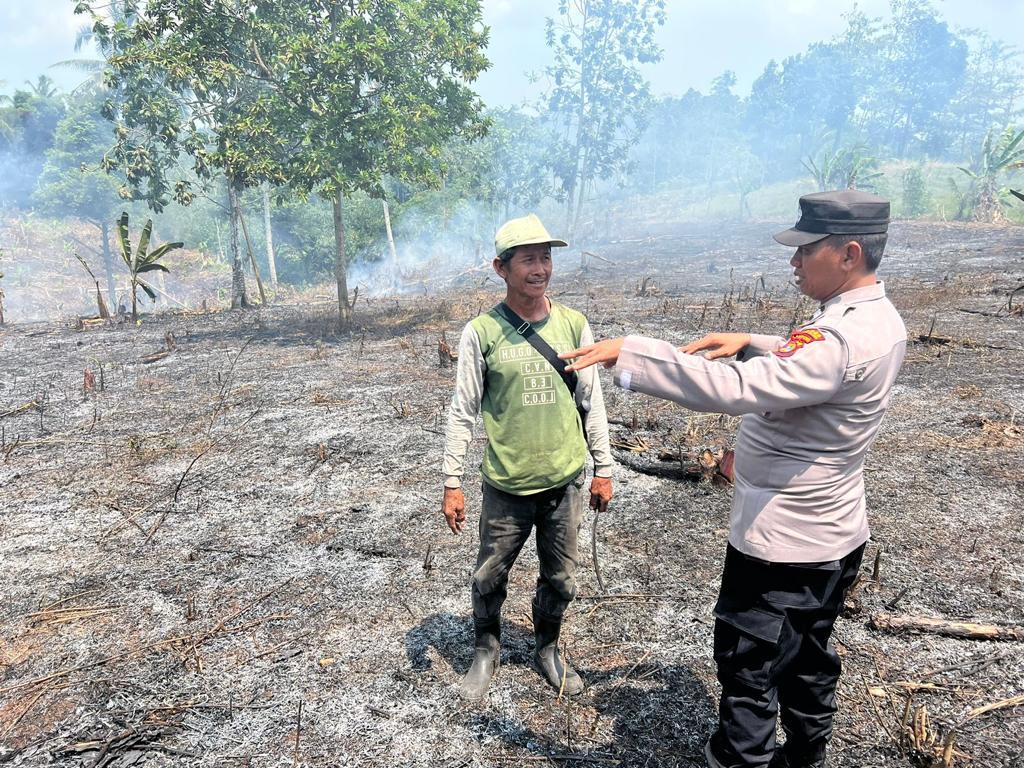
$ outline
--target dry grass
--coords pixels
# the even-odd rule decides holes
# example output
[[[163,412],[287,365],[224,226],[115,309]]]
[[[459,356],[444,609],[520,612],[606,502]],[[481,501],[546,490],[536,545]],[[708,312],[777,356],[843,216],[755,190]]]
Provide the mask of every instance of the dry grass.
[[[710,651],[712,612],[726,536],[730,492],[710,482],[681,479],[680,464],[731,446],[736,420],[693,413],[617,389],[604,379],[613,435],[619,449],[615,499],[597,534],[600,565],[610,595],[598,596],[586,525],[579,590],[564,638],[589,687],[577,701],[558,700],[531,671],[529,603],[536,574],[532,543],[513,574],[505,616],[503,668],[486,704],[468,708],[453,691],[470,658],[469,577],[477,544],[473,527],[453,538],[439,519],[441,430],[455,372],[439,364],[438,340],[455,340],[463,322],[495,301],[473,273],[440,295],[359,298],[356,328],[337,334],[329,295],[247,313],[181,313],[145,318],[140,328],[13,324],[0,332],[0,495],[0,557],[6,569],[0,613],[0,760],[22,765],[251,765],[455,766],[534,765],[701,766],[700,748],[714,722],[717,691]],[[950,337],[951,345],[913,344],[886,423],[866,467],[874,534],[867,561],[880,563],[835,634],[845,662],[832,764],[841,768],[906,768],[912,765],[952,765],[1007,768],[1020,762],[1023,707],[1004,704],[1024,692],[1024,652],[1018,645],[874,633],[866,618],[879,610],[989,622],[1024,623],[1022,443],[1019,428],[1020,320],[1004,312],[1008,265],[968,264],[982,245],[1014,231],[919,227],[895,232],[889,290],[915,330]],[[599,338],[637,331],[684,343],[729,317],[733,328],[780,332],[813,309],[789,288],[786,260],[745,233],[686,231],[606,244],[584,273],[556,267],[556,296],[587,313]],[[639,296],[624,275],[657,275],[658,295]],[[83,370],[102,362],[103,387],[84,388]],[[177,341],[172,353],[146,365],[141,357],[163,348],[168,330]],[[471,523],[479,506],[479,490],[469,481],[466,498]],[[470,467],[479,462],[482,440],[471,447]],[[710,261],[735,267],[705,271]]]

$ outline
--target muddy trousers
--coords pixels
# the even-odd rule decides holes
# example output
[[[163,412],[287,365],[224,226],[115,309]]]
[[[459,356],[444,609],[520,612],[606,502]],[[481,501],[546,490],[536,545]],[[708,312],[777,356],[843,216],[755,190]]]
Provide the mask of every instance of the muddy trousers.
[[[472,576],[472,603],[476,624],[485,624],[497,620],[506,597],[509,572],[534,528],[540,569],[533,606],[550,620],[560,620],[575,594],[575,577],[578,560],[578,531],[582,521],[583,509],[582,492],[583,472],[563,487],[528,496],[519,496],[506,493],[484,482],[482,488],[482,504],[479,529],[480,545],[476,566]]]
[[[720,595],[715,608],[714,653],[721,690],[719,727],[712,739],[712,751],[722,764],[731,768],[751,768],[768,765],[776,747],[776,722],[779,718],[786,736],[785,753],[796,764],[823,758],[836,709],[835,691],[841,670],[840,660],[829,640],[846,592],[857,577],[864,550],[863,545],[838,561],[805,564],[771,563],[742,554],[730,545],[727,551]]]

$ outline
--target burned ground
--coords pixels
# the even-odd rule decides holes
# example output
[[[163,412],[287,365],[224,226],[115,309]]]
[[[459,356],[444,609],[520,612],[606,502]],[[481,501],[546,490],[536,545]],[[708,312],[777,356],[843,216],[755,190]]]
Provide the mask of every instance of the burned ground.
[[[503,666],[485,705],[466,706],[453,687],[470,662],[469,573],[476,552],[475,530],[453,538],[439,518],[441,433],[455,372],[439,363],[438,340],[454,340],[467,319],[496,300],[498,286],[482,270],[402,296],[359,299],[356,330],[340,336],[331,332],[331,302],[277,305],[257,311],[149,315],[138,328],[61,322],[8,326],[0,330],[0,563],[0,762],[16,765],[463,766],[558,764],[695,767],[715,717],[716,686],[710,652],[711,612],[724,553],[730,490],[685,472],[702,449],[728,446],[736,423],[605,387],[617,455],[616,498],[597,529],[599,562],[608,595],[598,592],[591,553],[591,519],[585,524],[579,599],[571,609],[564,640],[589,689],[575,701],[557,700],[528,666],[532,640],[529,605],[536,568],[532,544],[514,571],[505,618]],[[1024,435],[1020,423],[1024,318],[1013,312],[1007,297],[1024,279],[1021,230],[934,224],[897,226],[884,269],[890,294],[905,316],[912,341],[890,412],[867,465],[873,535],[862,579],[835,634],[845,662],[832,764],[842,767],[942,765],[943,744],[952,744],[952,765],[1016,766],[1024,759],[1024,707],[1011,705],[1024,691],[1024,646],[930,635],[883,634],[868,627],[877,612],[1005,624],[1024,624]],[[681,342],[721,327],[783,332],[812,309],[788,284],[785,257],[760,225],[728,234],[698,229],[650,229],[595,249],[581,264],[556,263],[557,298],[588,313],[598,337],[636,331]],[[466,500],[471,520],[479,507],[479,486],[469,481]]]

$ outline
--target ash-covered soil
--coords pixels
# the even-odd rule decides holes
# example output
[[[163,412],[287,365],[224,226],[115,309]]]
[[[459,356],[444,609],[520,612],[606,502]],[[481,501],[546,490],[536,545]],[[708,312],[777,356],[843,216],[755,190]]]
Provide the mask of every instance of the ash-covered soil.
[[[680,471],[704,449],[730,445],[736,423],[617,390],[603,372],[617,457],[615,500],[597,529],[599,565],[609,594],[599,596],[591,552],[591,518],[584,527],[580,592],[564,631],[569,654],[589,685],[581,698],[559,701],[531,669],[530,603],[537,565],[531,544],[514,571],[505,618],[503,665],[485,704],[467,706],[454,690],[472,655],[468,581],[477,543],[474,529],[452,537],[439,515],[441,436],[455,371],[440,364],[438,341],[455,341],[464,322],[499,298],[498,286],[482,269],[396,297],[360,298],[355,330],[334,334],[331,302],[279,305],[255,311],[148,315],[139,327],[56,322],[2,327],[0,336],[0,763],[30,766],[447,766],[540,765],[701,766],[700,750],[714,723],[717,691],[711,653],[712,610],[724,553],[731,490]],[[950,765],[1010,768],[1024,761],[1024,661],[1024,644],[880,633],[867,625],[875,613],[1024,625],[1024,395],[1024,318],[1010,310],[1009,293],[1024,281],[1024,230],[919,223],[895,226],[882,274],[913,338],[890,412],[869,460],[867,478],[873,531],[860,584],[835,632],[845,663],[831,764],[840,768],[942,765],[945,744]],[[587,313],[599,337],[641,332],[683,342],[714,329],[786,332],[812,310],[789,285],[787,256],[761,224],[737,229],[649,228],[634,237],[557,259],[553,294]],[[478,475],[467,479],[468,515],[479,510]],[[480,459],[482,428],[470,462]]]

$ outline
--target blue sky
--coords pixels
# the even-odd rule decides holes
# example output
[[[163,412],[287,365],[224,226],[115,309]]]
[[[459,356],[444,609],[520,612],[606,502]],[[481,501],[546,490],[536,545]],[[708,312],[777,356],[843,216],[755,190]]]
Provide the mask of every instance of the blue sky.
[[[680,94],[691,86],[705,91],[713,78],[728,68],[737,72],[739,92],[744,93],[768,61],[803,51],[809,43],[830,38],[844,28],[842,15],[854,5],[850,0],[667,0],[667,22],[658,35],[665,54],[662,63],[645,68],[655,94]],[[83,20],[72,13],[76,0],[0,0],[0,30],[4,30],[0,58],[0,92],[8,93],[44,72],[65,88],[72,88],[83,78],[73,71],[49,68],[54,62],[75,57],[73,39]],[[543,37],[544,17],[557,14],[556,0],[483,0],[485,21],[491,28],[491,68],[476,85],[488,104],[511,105],[537,96],[541,86],[529,83],[528,72],[541,72],[548,59]],[[1024,49],[1024,0],[939,0],[935,4],[944,18],[955,26],[979,28]],[[889,0],[861,0],[859,6],[871,16],[887,16]]]

